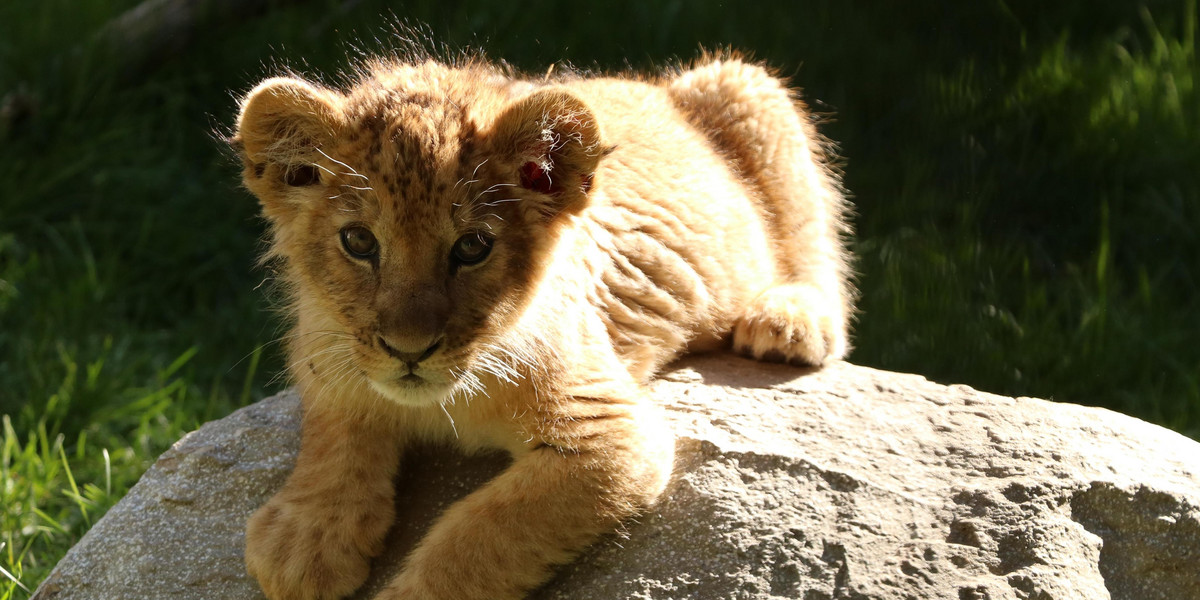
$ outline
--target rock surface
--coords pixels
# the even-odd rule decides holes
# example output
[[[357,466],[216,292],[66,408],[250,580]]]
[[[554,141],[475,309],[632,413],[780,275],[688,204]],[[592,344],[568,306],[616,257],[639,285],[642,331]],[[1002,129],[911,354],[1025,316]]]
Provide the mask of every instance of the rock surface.
[[[593,547],[534,596],[537,600],[690,599],[1131,599],[1200,599],[1200,444],[1168,430],[1101,409],[984,394],[963,386],[941,386],[916,377],[838,363],[816,373],[717,355],[687,358],[655,384],[655,393],[668,407],[678,439],[676,476],[659,507]],[[162,456],[137,485],[71,551],[36,592],[34,599],[262,599],[242,567],[243,526],[248,515],[284,482],[298,446],[298,399],[284,392],[191,433]],[[391,533],[389,551],[376,562],[372,581],[358,597],[367,598],[441,509],[504,467],[504,456],[463,458],[445,450],[429,449],[405,460],[407,492],[398,499],[401,524]]]

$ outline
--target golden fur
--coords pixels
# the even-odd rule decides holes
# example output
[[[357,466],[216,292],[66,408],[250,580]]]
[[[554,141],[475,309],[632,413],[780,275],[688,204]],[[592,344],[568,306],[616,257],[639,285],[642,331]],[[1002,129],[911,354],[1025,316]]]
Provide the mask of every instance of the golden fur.
[[[587,544],[655,501],[666,485],[673,459],[673,435],[643,384],[665,363],[683,352],[724,347],[762,359],[814,365],[845,355],[849,306],[842,198],[807,113],[781,82],[762,68],[729,56],[656,78],[522,78],[474,59],[451,65],[432,60],[374,62],[345,90],[328,89],[296,78],[269,78],[244,97],[234,140],[244,161],[244,183],[259,199],[273,231],[269,256],[279,260],[294,314],[289,370],[304,400],[302,444],[294,471],[284,488],[253,516],[247,528],[246,564],[271,599],[340,598],[360,587],[392,521],[394,481],[401,451],[411,442],[452,441],[467,451],[500,447],[514,456],[510,469],[442,514],[380,598],[400,600],[520,599]],[[491,251],[475,264],[481,246]]]

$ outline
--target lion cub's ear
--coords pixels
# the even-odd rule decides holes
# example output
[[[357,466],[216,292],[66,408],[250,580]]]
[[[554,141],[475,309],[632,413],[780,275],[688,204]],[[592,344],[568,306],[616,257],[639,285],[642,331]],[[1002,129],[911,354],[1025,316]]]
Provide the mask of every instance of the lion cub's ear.
[[[294,78],[272,78],[261,83],[250,92],[242,102],[233,143],[240,152],[244,163],[243,179],[247,186],[259,197],[268,216],[276,217],[291,202],[299,200],[295,190],[320,183],[320,172],[316,165],[320,147],[333,139],[341,120],[340,95]]]
[[[584,207],[599,161],[609,150],[602,144],[600,130],[592,112],[582,100],[565,89],[551,87],[540,90],[513,103],[496,119],[492,130],[493,152],[516,172],[522,186],[543,195],[545,202],[537,208],[549,220],[562,213],[576,212]]]

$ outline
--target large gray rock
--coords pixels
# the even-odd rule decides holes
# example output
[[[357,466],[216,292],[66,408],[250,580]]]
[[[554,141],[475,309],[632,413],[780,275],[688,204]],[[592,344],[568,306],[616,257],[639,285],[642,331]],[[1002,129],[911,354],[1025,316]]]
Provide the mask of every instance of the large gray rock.
[[[941,386],[920,378],[838,363],[816,373],[719,355],[688,358],[655,384],[655,394],[668,406],[678,438],[676,475],[660,506],[591,549],[534,596],[540,600],[787,598],[791,599],[1200,599],[1200,444],[1165,429],[1101,409],[984,394],[963,386]],[[284,482],[298,445],[298,400],[286,392],[204,426],[168,450],[133,489],[71,551],[35,594],[35,599],[261,599],[242,567],[243,526],[249,514]],[[389,553],[378,560],[365,599],[441,509],[505,466],[501,456],[465,458],[432,448],[406,463],[406,476],[420,480],[399,500],[402,524],[392,532]]]

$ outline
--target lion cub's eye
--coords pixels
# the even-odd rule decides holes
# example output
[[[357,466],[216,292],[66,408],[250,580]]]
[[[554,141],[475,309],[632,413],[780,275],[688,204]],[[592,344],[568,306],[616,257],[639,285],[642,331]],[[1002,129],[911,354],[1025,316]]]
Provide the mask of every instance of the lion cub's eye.
[[[378,244],[376,238],[371,231],[360,225],[352,225],[344,228],[340,231],[341,242],[346,251],[352,256],[356,258],[365,259],[370,258],[378,252]]]
[[[300,165],[289,167],[286,172],[284,177],[286,185],[294,187],[302,187],[312,185],[319,182],[319,175],[317,167],[313,165]]]
[[[468,266],[482,262],[490,253],[493,243],[493,238],[488,234],[481,232],[473,232],[462,236],[456,242],[452,250],[452,257],[461,265]]]

